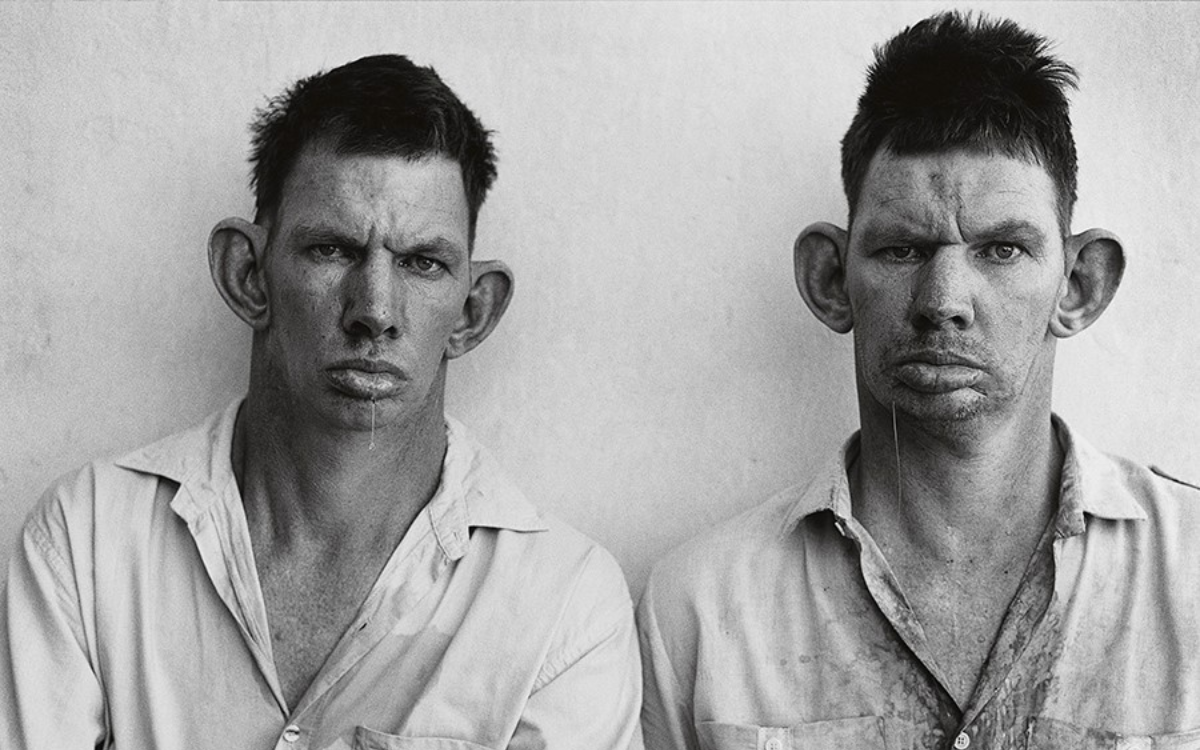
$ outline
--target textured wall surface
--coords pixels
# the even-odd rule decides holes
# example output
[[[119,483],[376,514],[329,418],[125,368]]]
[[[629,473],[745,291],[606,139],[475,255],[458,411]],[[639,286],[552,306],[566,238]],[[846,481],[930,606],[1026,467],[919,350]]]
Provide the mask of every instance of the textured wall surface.
[[[829,333],[807,312],[792,283],[791,244],[798,230],[814,219],[844,220],[836,154],[874,44],[945,4],[465,4],[251,3],[2,5],[0,17],[0,561],[7,559],[20,521],[52,478],[95,456],[120,452],[190,423],[242,393],[247,377],[248,332],[224,306],[209,282],[204,243],[215,220],[251,212],[246,179],[246,124],[253,109],[296,77],[370,53],[396,50],[435,67],[497,135],[501,177],[482,215],[477,254],[507,259],[518,275],[517,298],[493,339],[451,368],[450,408],[490,444],[534,501],[602,541],[622,560],[636,595],[652,560],[680,540],[798,480],[856,425],[850,339]],[[1102,321],[1060,347],[1055,407],[1102,447],[1200,478],[1200,287],[1196,239],[1200,234],[1200,88],[1200,4],[1071,4],[979,4],[1049,35],[1083,78],[1074,108],[1081,167],[1076,229],[1104,225],[1125,239],[1129,263],[1124,287]]]

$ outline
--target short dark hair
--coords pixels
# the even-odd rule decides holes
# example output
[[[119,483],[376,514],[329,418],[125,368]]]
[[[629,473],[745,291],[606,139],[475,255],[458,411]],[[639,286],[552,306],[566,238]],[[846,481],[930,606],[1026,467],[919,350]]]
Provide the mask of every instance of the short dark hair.
[[[1071,66],[1048,54],[1049,41],[1010,22],[946,11],[920,21],[877,48],[855,116],[842,141],[842,178],[852,220],[871,160],[882,147],[900,156],[964,147],[1035,161],[1045,168],[1056,186],[1058,222],[1064,235],[1068,234],[1077,188],[1077,155],[1070,122],[1067,89],[1076,88],[1077,74]]]
[[[432,68],[418,66],[402,55],[386,54],[365,57],[328,71],[303,78],[256,112],[252,123],[251,184],[256,196],[256,218],[269,217],[278,207],[285,181],[304,147],[316,141],[326,142],[340,155],[393,155],[413,159],[434,155],[445,155],[460,164],[469,211],[470,235],[473,239],[477,216],[496,174],[496,159],[489,132]]]

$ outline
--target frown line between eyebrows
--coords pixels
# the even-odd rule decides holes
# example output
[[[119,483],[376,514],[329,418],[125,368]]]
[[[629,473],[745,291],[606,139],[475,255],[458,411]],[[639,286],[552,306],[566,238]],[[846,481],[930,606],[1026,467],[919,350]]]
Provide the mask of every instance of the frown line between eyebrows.
[[[941,231],[932,230],[924,223],[903,215],[891,214],[886,221],[870,221],[862,228],[859,241],[854,243],[864,247],[893,246],[898,245],[931,246],[954,244]],[[1022,219],[1010,218],[976,229],[968,227],[960,241],[969,244],[985,242],[1009,242],[1029,248],[1044,248],[1048,239],[1045,232],[1033,223]]]
[[[370,238],[362,239],[339,229],[323,225],[299,224],[291,233],[291,237],[301,245],[328,244],[362,250],[370,243]],[[416,238],[411,241],[405,241],[399,246],[387,241],[383,242],[384,248],[397,255],[425,254],[451,259],[458,255],[465,255],[467,250],[451,239],[438,235]]]

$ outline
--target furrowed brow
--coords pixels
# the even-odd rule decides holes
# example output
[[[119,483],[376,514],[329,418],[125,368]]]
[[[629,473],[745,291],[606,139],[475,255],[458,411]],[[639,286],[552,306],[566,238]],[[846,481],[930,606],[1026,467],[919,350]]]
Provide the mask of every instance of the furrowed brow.
[[[881,245],[925,245],[935,242],[928,229],[923,226],[921,222],[897,215],[892,215],[885,221],[872,221],[864,226],[856,243],[866,247],[875,247]]]
[[[1015,241],[1025,244],[1044,245],[1046,241],[1046,235],[1039,227],[1026,221],[1018,219],[1009,219],[984,228],[977,233],[979,239],[991,241]]]
[[[360,247],[364,244],[360,239],[345,232],[329,226],[301,224],[292,229],[292,239],[299,240],[304,244],[327,244],[351,247]]]
[[[406,254],[421,254],[430,255],[445,260],[451,260],[457,258],[461,255],[465,256],[469,254],[469,249],[445,237],[439,236],[421,238],[397,251]]]

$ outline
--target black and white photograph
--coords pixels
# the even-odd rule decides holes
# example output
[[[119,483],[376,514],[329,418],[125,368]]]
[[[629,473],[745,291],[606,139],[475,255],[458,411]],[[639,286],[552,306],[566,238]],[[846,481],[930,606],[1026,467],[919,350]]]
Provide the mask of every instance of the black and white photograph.
[[[1200,749],[1200,2],[481,2],[200,2],[0,2],[0,750],[232,748],[413,750]]]

